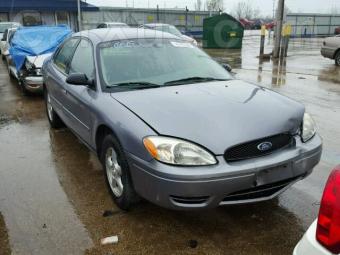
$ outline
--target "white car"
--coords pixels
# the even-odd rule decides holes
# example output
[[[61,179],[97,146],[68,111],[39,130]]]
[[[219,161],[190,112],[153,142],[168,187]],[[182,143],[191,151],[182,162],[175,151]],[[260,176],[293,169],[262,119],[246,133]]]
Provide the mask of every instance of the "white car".
[[[321,203],[318,220],[313,223],[304,236],[294,249],[293,255],[329,255],[340,254],[340,166],[337,166],[332,172],[326,185]]]
[[[6,41],[4,37],[5,33],[6,30],[12,28],[16,28],[20,26],[20,24],[15,22],[0,22],[0,52],[2,55],[3,51],[4,50],[2,50],[6,43]]]
[[[9,28],[8,30],[7,28],[3,35],[2,39],[0,43],[0,49],[2,57],[2,59],[4,59],[5,60],[9,54],[10,42],[14,35],[17,29],[18,28]]]
[[[105,22],[100,24],[96,27],[99,28],[124,28],[129,27],[126,23],[118,22]]]
[[[140,27],[156,30],[169,33],[181,38],[182,39],[195,45],[196,46],[198,45],[197,41],[193,38],[183,34],[174,26],[173,25],[158,23],[149,23],[151,24],[146,24]]]

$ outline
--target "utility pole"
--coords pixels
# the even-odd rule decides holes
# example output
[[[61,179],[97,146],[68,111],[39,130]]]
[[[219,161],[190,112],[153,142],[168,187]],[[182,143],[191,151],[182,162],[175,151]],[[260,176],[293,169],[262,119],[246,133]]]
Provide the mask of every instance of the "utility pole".
[[[281,41],[282,34],[282,30],[284,14],[285,0],[279,0],[278,3],[278,8],[276,16],[276,34],[274,48],[273,53],[273,57],[276,58],[280,57]]]
[[[78,14],[78,28],[80,32],[82,29],[82,24],[81,13],[81,9],[80,0],[77,0]]]
[[[188,14],[189,10],[186,5],[185,10],[185,27],[186,33],[188,30]]]

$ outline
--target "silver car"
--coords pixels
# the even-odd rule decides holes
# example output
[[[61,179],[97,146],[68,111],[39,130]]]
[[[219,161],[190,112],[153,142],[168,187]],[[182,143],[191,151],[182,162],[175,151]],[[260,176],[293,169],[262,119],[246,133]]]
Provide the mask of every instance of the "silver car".
[[[332,37],[330,37],[326,38],[323,43],[321,50],[321,54],[326,58],[328,58],[334,60],[335,60],[335,64],[338,66],[340,66],[340,35]]]
[[[140,197],[164,207],[174,209],[199,209],[216,207],[222,205],[251,203],[271,199],[287,189],[293,184],[309,175],[320,159],[322,148],[321,138],[316,134],[315,123],[302,104],[265,88],[236,79],[232,75],[200,49],[176,36],[146,29],[121,28],[116,31],[100,29],[81,32],[73,35],[43,65],[45,99],[48,119],[53,128],[59,128],[65,125],[99,157],[104,169],[109,190],[114,200],[120,208],[127,209]]]

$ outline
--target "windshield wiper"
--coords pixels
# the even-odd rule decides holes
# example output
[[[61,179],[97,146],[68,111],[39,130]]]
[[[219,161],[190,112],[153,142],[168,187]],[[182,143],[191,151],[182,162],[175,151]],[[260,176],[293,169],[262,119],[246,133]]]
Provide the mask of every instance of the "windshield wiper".
[[[202,82],[217,81],[227,81],[230,79],[221,79],[210,77],[191,77],[187,78],[171,81],[164,83],[164,85],[178,85],[190,83],[198,83]]]
[[[153,83],[140,81],[141,82],[126,82],[114,84],[110,86],[108,86],[108,88],[119,87],[130,87],[134,89],[138,89],[153,88],[157,88],[161,87],[161,85]]]

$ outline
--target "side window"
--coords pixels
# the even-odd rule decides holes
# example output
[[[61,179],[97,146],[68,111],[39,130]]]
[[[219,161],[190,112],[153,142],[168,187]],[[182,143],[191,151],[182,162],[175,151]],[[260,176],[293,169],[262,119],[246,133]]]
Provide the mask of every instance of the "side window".
[[[82,39],[79,44],[73,56],[69,69],[69,73],[84,73],[89,79],[93,79],[94,77],[94,64],[93,53],[93,49],[92,45],[88,40]]]
[[[66,73],[67,66],[70,59],[79,40],[78,38],[73,38],[64,43],[64,44],[54,57],[54,63],[62,72]]]

